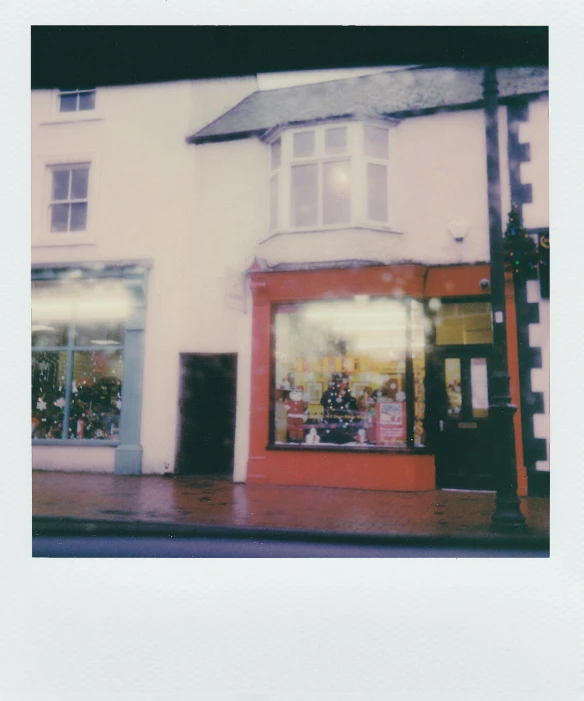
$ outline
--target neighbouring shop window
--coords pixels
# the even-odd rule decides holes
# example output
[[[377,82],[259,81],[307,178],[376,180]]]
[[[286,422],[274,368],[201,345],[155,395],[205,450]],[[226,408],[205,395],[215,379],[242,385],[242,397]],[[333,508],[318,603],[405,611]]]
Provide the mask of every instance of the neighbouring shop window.
[[[443,303],[439,308],[436,314],[436,345],[454,345],[489,344],[493,342],[492,310],[490,302],[466,302],[464,303]]]
[[[274,444],[335,445],[357,448],[369,446],[393,448],[424,447],[425,394],[424,390],[426,335],[428,324],[422,304],[414,300],[362,297],[350,300],[324,301],[277,305],[274,322],[274,373],[273,440]]]
[[[121,280],[104,279],[100,280],[66,279],[58,281],[32,282],[32,335],[31,430],[33,439],[70,440],[119,440],[123,370],[124,323],[132,312],[132,298]]]

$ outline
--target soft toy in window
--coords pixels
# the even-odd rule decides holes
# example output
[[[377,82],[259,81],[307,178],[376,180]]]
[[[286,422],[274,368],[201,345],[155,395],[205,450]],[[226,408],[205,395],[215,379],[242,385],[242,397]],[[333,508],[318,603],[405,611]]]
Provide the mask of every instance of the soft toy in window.
[[[304,390],[303,386],[298,386],[291,389],[289,397],[284,403],[287,413],[287,429],[289,442],[303,442],[304,438],[303,424],[307,415],[307,405],[304,401]]]

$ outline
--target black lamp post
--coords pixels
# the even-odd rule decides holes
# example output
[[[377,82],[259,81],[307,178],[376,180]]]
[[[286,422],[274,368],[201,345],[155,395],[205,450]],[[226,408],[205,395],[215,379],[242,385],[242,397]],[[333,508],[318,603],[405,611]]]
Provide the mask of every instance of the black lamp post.
[[[486,135],[489,225],[490,239],[491,296],[493,315],[493,358],[490,370],[490,387],[489,420],[492,439],[492,455],[495,465],[497,490],[495,511],[492,517],[492,525],[497,529],[516,528],[524,525],[525,519],[521,512],[517,491],[517,476],[513,417],[517,408],[511,402],[509,387],[510,377],[508,373],[505,298],[504,251],[501,218],[501,195],[498,134],[498,86],[495,69],[488,66],[484,68],[483,89]]]

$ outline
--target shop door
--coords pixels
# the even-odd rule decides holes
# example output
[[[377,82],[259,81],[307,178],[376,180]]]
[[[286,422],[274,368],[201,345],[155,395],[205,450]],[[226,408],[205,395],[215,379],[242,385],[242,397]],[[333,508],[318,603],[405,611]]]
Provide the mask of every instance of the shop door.
[[[459,346],[443,348],[435,354],[433,365],[435,377],[433,404],[436,470],[437,487],[476,490],[494,490],[496,486],[488,417],[489,392],[488,387],[488,375],[490,359],[490,347],[479,347]]]
[[[180,433],[176,472],[181,475],[201,475],[215,477],[231,477],[233,473],[235,430],[236,398],[236,376],[237,356],[233,354],[181,354],[180,421]]]

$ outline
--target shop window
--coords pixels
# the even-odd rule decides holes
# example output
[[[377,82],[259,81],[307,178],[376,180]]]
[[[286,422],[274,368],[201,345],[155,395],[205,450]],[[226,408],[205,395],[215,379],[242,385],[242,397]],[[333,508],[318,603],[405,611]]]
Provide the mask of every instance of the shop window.
[[[326,301],[277,305],[274,324],[274,365],[273,444],[278,445],[342,445],[351,450],[369,447],[401,448],[424,447],[426,317],[421,304],[414,300],[359,297],[352,300]]]
[[[445,303],[441,305],[436,314],[436,345],[454,345],[489,344],[493,342],[493,333],[491,304],[487,302],[469,302],[465,303]]]
[[[59,96],[59,110],[61,113],[66,112],[80,112],[94,110],[95,106],[96,93],[95,89],[80,90],[76,90],[60,91]]]
[[[66,279],[61,281],[33,282],[32,293],[32,392],[31,399],[33,439],[119,441],[123,371],[124,323],[132,311],[132,299],[121,280],[100,280]]]
[[[54,233],[71,232],[82,232],[86,230],[87,226],[89,175],[90,168],[88,164],[55,166],[51,168],[50,222],[50,231]]]

